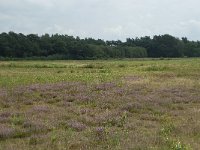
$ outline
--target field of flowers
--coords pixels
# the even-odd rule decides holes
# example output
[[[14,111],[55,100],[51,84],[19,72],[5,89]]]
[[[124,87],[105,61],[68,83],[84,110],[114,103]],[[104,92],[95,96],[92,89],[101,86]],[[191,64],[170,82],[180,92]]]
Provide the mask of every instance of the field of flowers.
[[[193,150],[199,150],[200,144],[200,59],[195,58],[191,59],[145,59],[123,60],[67,61],[0,61],[0,150],[33,150],[37,149],[74,150],[102,149],[159,150]]]

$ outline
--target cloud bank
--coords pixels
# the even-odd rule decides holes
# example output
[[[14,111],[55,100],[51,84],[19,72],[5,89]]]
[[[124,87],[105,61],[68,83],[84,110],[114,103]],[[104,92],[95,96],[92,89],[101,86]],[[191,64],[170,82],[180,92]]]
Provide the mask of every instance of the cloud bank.
[[[200,40],[200,9],[198,8],[200,4],[199,0],[155,0],[77,0],[0,0],[0,32],[4,32],[13,31],[27,34],[32,33],[44,34],[45,33],[57,33],[85,37],[101,38],[107,40],[118,40],[116,39],[124,40],[129,37],[138,37],[147,35],[150,36],[162,34],[166,34],[167,33],[177,37],[187,37],[192,40]]]

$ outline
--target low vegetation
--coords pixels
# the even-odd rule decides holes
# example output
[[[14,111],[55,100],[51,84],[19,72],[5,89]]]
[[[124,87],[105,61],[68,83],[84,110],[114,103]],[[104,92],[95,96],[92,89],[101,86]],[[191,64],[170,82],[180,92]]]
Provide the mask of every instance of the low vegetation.
[[[156,59],[152,60],[148,59],[135,59],[133,60],[79,61],[0,61],[0,149],[4,150],[51,149],[69,149],[73,150],[78,149],[124,149],[143,150],[147,149],[158,150],[198,150],[200,146],[200,113],[200,59]]]

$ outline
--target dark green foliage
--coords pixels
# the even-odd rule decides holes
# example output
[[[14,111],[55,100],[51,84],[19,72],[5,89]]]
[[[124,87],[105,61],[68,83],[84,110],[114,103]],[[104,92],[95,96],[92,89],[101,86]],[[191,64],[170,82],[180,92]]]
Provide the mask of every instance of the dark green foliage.
[[[34,34],[24,35],[20,33],[8,32],[10,33],[0,33],[0,60],[13,59],[75,59],[98,59],[121,58],[133,58],[156,57],[184,57],[182,56],[191,57],[200,57],[200,42],[188,41],[187,38],[182,38],[182,40],[169,35],[155,36],[151,39],[149,36],[133,39],[128,38],[125,43],[119,40],[115,41],[104,41],[100,39],[96,40],[91,38],[80,39],[79,37],[75,37],[66,35],[61,35],[57,34],[51,35],[47,34],[40,36]]]
[[[151,55],[154,57],[180,57],[184,55],[183,52],[183,46],[182,42],[178,39],[175,38],[175,37],[168,35],[164,35],[162,36],[154,36],[153,41],[152,39],[153,45],[151,51]]]
[[[198,41],[196,42],[192,41],[188,41],[187,38],[182,38],[181,40],[170,35],[166,34],[165,35],[155,36],[151,39],[149,36],[133,39],[128,38],[124,44],[128,46],[138,46],[143,47],[147,49],[148,57],[155,57],[159,58],[168,57],[184,57],[182,56],[191,57],[199,57],[200,55],[200,42]]]

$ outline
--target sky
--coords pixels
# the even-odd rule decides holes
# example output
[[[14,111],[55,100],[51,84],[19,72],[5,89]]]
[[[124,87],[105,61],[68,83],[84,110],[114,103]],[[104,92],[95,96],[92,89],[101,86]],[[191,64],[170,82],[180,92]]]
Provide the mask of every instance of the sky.
[[[96,39],[113,40],[124,40],[127,38],[132,38],[144,36],[151,36],[156,35],[169,34],[179,38],[186,37],[191,40],[200,40],[200,0],[0,0],[0,32],[6,32],[13,31],[19,33],[29,34],[32,33],[41,35],[46,33],[53,34],[57,33],[78,36],[82,38],[91,37]]]

